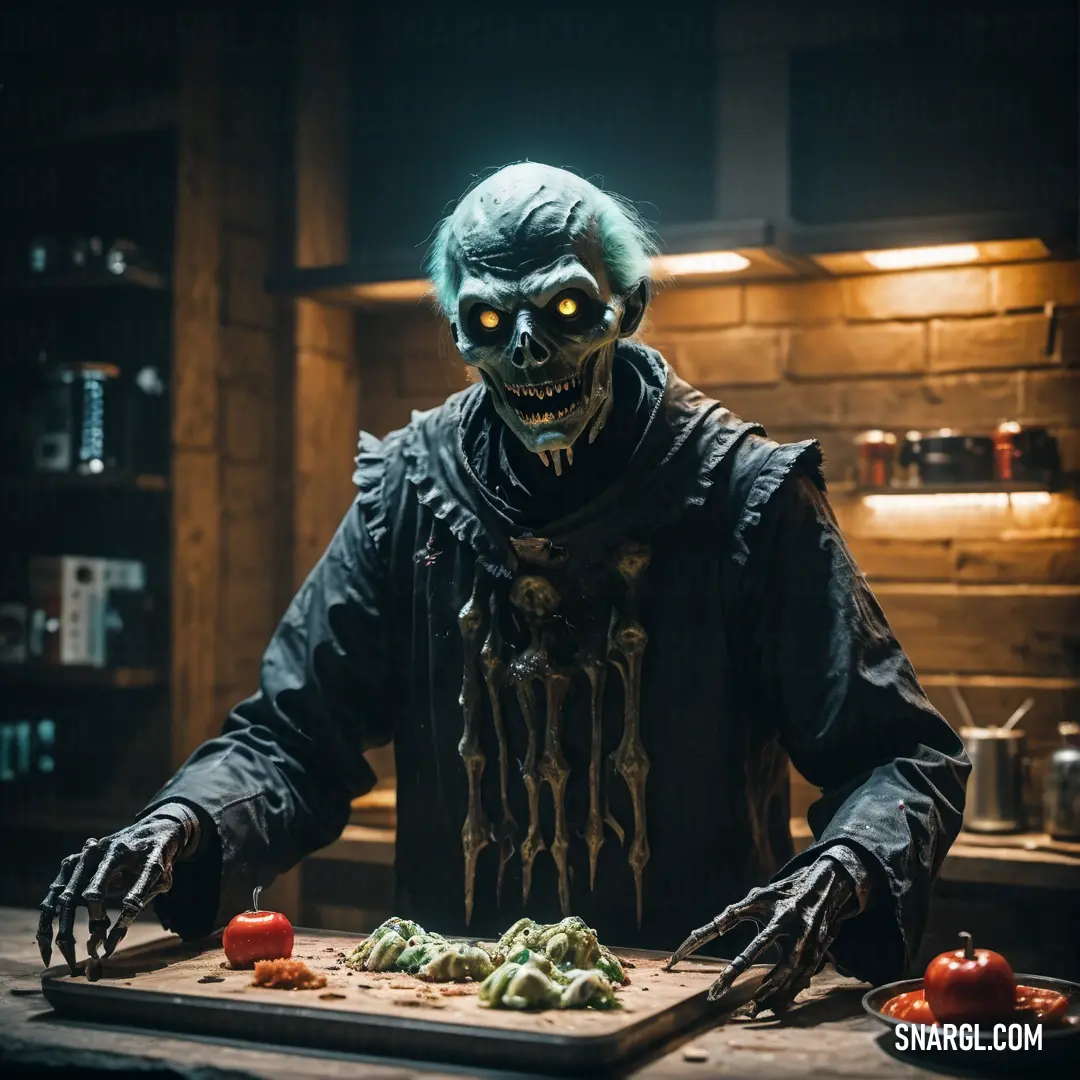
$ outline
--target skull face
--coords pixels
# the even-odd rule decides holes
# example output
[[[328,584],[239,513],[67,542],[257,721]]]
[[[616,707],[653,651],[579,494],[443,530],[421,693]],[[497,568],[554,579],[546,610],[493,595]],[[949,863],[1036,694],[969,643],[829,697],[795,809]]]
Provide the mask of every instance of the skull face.
[[[606,196],[587,181],[561,170],[528,163],[505,168],[469,192],[449,219],[446,257],[453,261],[452,296],[444,299],[455,342],[465,362],[479,370],[499,417],[528,450],[542,454],[569,449],[588,427],[590,442],[599,433],[611,408],[613,354],[618,339],[635,331],[643,314],[649,288],[641,279],[620,292],[605,260],[603,229],[596,210]]]

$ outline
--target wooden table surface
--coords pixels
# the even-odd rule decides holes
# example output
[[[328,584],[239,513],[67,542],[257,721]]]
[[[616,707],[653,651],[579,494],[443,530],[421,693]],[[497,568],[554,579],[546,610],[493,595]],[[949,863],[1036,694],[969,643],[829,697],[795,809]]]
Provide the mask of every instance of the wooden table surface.
[[[80,1052],[108,1055],[114,1063],[121,1058],[151,1059],[179,1071],[199,1069],[200,1080],[209,1080],[217,1069],[259,1078],[338,1080],[360,1076],[394,1080],[410,1077],[436,1078],[464,1075],[460,1069],[442,1070],[438,1065],[365,1059],[362,1066],[356,1057],[257,1047],[236,1042],[201,1040],[150,1032],[70,1023],[55,1018],[37,988],[41,969],[34,939],[36,911],[0,908],[0,1073],[29,1055],[63,1063],[58,1054]],[[879,1044],[885,1029],[863,1013],[859,1000],[867,987],[829,971],[822,973],[786,1020],[734,1020],[694,1037],[634,1071],[635,1080],[661,1080],[735,1075],[760,1080],[811,1076],[866,1077],[884,1080],[932,1075],[913,1065],[895,1059]],[[127,944],[137,944],[163,934],[154,921],[146,917],[129,932]],[[85,912],[80,912],[77,940],[86,941]],[[706,1052],[706,1061],[686,1060],[687,1049]]]

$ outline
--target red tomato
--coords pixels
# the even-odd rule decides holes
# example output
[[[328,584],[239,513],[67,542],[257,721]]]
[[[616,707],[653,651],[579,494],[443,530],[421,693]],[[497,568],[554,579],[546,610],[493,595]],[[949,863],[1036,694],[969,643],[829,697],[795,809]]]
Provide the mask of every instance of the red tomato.
[[[1014,974],[1005,959],[999,954],[988,950],[972,948],[971,935],[965,932],[959,935],[963,944],[960,949],[941,954],[933,959],[927,967],[924,978],[925,996],[933,1016],[941,1023],[972,1023],[989,1022],[1009,1016],[1016,1008],[1016,987]]]
[[[290,922],[282,913],[258,910],[258,895],[261,890],[256,888],[253,900],[253,910],[235,916],[224,930],[222,942],[226,957],[233,968],[252,968],[257,961],[291,958],[294,941],[294,933]]]

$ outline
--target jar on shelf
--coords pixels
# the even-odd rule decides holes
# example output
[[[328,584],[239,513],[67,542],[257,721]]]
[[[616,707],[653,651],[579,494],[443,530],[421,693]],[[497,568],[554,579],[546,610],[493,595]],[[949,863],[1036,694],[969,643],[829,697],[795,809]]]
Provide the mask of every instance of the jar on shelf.
[[[1046,831],[1055,839],[1074,841],[1080,840],[1080,724],[1071,721],[1059,723],[1058,728],[1061,743],[1048,760],[1044,780],[1044,807]]]
[[[990,437],[964,434],[948,428],[930,432],[908,432],[901,453],[901,466],[908,470],[909,482],[926,485],[973,484],[992,482],[994,475],[994,440]]]
[[[43,401],[33,452],[34,471],[73,473],[90,476],[114,470],[123,465],[123,408],[121,402],[120,369],[114,365],[98,363],[58,364],[48,372],[48,388]]]
[[[1026,427],[1015,421],[1007,421],[998,425],[994,435],[994,475],[996,480],[1003,482],[1038,482],[1054,486],[1060,477],[1060,454],[1057,439],[1043,427]]]
[[[896,454],[897,439],[895,434],[881,430],[874,429],[860,433],[854,440],[858,448],[857,467],[857,482],[859,487],[866,488],[887,486],[891,482]]]

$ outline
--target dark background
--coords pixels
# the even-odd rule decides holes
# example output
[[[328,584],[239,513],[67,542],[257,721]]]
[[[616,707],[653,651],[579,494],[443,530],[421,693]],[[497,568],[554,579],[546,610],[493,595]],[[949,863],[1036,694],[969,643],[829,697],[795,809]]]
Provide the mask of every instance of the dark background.
[[[352,145],[353,247],[357,254],[416,246],[417,261],[434,222],[483,171],[525,158],[571,167],[632,198],[657,228],[714,217],[715,160],[724,150],[717,133],[718,73],[726,58],[789,51],[790,132],[790,217],[807,224],[988,211],[1074,212],[1077,205],[1077,5],[1064,0],[1036,0],[1032,3],[768,4],[747,25],[737,14],[749,5],[676,1],[633,15],[558,4],[524,14],[499,5],[457,4],[435,11],[397,10],[354,22],[355,136]]]

